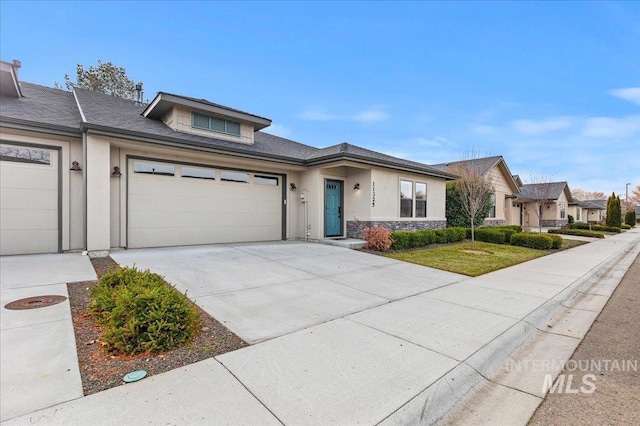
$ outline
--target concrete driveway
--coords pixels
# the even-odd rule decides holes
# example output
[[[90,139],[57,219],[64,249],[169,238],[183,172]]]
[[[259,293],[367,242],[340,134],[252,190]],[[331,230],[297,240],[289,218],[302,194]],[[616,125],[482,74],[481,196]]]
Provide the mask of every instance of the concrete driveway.
[[[338,318],[464,280],[468,277],[333,246],[300,242],[260,243],[131,250],[111,253],[111,257],[121,265],[135,266],[161,274],[172,284],[187,295],[206,311],[247,342],[255,343],[297,331]]]

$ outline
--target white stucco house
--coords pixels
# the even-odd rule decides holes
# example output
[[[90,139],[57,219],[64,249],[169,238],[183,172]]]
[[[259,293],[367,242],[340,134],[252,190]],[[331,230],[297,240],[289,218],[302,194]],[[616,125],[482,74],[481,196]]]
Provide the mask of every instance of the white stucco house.
[[[441,228],[445,226],[445,181],[456,178],[453,174],[419,163],[397,158],[346,143],[317,148],[266,133],[272,120],[201,99],[160,92],[147,104],[81,89],[66,91],[18,81],[18,63],[2,62],[0,103],[1,233],[1,254],[41,253],[86,250],[95,255],[103,255],[113,248],[133,248],[290,239],[318,240],[359,236],[363,226],[382,224],[391,229]]]

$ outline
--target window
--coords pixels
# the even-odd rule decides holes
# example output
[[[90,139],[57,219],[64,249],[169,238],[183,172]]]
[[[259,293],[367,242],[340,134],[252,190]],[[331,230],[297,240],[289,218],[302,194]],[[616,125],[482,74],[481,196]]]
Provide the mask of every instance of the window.
[[[416,201],[416,206],[415,217],[421,217],[425,218],[427,216],[426,212],[427,200],[427,187],[426,183],[416,183],[415,195]]]
[[[241,132],[241,127],[240,123],[196,113],[192,113],[192,127],[208,130],[216,132],[229,134],[237,136],[240,136]]]
[[[495,193],[493,194],[491,194],[490,199],[491,206],[489,214],[489,217],[494,218],[496,217],[496,197]]]
[[[0,160],[5,161],[45,165],[50,165],[50,151],[18,147],[2,146],[0,148]]]
[[[274,186],[278,186],[278,178],[276,177],[264,176],[259,175],[255,175],[254,180],[255,184],[258,185]]]
[[[578,207],[576,209],[576,220],[580,221],[581,219],[581,209],[582,208]]]
[[[563,219],[566,217],[565,204],[563,203],[559,203],[560,214],[560,218]]]
[[[413,217],[413,182],[401,180],[400,207],[400,217]]]
[[[175,176],[175,165],[171,164],[163,163],[156,163],[141,161],[134,161],[133,165],[133,169],[134,173],[149,174],[171,176]]]
[[[223,181],[232,182],[249,183],[249,173],[233,171],[223,170],[221,173],[221,180]]]
[[[201,167],[185,166],[181,166],[181,173],[182,177],[192,178],[203,179],[215,180],[215,169]]]

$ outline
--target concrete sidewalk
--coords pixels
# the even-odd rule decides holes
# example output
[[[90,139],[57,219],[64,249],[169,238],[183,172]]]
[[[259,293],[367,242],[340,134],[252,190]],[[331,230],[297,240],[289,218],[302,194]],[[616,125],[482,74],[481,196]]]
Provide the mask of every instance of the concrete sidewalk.
[[[206,424],[353,424],[433,424],[439,421],[474,424],[525,424],[541,400],[544,373],[530,368],[515,372],[511,366],[538,360],[567,361],[640,250],[640,230],[633,230],[625,233],[479,277],[427,290],[419,294],[378,306],[135,383],[64,403],[9,420],[2,424],[139,424],[143,423]]]

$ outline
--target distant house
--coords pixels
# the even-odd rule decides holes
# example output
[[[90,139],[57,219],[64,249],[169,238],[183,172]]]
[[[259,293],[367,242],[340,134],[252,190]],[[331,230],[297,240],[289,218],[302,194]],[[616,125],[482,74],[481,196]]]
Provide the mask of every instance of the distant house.
[[[593,223],[595,223],[605,219],[606,217],[607,200],[587,200],[579,202],[582,204],[583,217],[582,221]]]
[[[494,188],[494,193],[492,199],[492,207],[488,217],[484,221],[484,225],[520,224],[521,219],[519,209],[513,207],[513,201],[516,195],[520,190],[502,155],[482,158],[452,162],[433,165],[435,168],[455,174],[457,169],[464,167],[468,167],[487,178]]]
[[[568,223],[568,212],[569,204],[573,202],[568,183],[564,182],[557,182],[534,184],[526,184],[522,186],[513,203],[522,204],[523,217],[523,221],[522,225],[526,227],[536,227],[540,226],[538,216],[535,211],[538,207],[541,200],[548,202],[546,207],[541,214],[541,225],[544,227],[559,227]]]
[[[446,226],[445,205],[446,181],[455,179],[454,174],[420,163],[401,159],[345,143],[321,149],[262,132],[272,124],[268,118],[196,98],[161,92],[147,105],[138,100],[124,99],[78,88],[68,91],[18,81],[19,63],[1,62],[0,124],[2,220],[0,254],[42,253],[84,249],[101,256],[111,249],[294,239],[322,240],[360,236],[362,227],[380,224],[392,229],[440,228]]]

